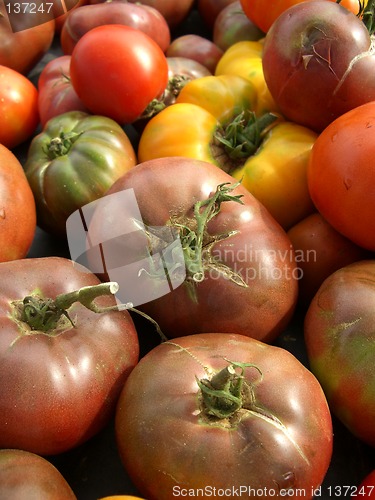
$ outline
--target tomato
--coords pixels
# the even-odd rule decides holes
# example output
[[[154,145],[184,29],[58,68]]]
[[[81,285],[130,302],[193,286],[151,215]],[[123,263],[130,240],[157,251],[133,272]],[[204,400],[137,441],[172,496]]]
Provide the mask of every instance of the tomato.
[[[243,8],[248,17],[261,29],[265,32],[267,32],[276,19],[286,10],[292,6],[301,3],[303,0],[273,0],[267,5],[261,0],[240,0]],[[358,0],[341,0],[340,4],[352,12],[357,15],[359,11],[360,4]],[[328,0],[332,2],[336,2],[336,0]]]
[[[233,178],[212,164],[183,157],[170,157],[140,163],[114,183],[96,209],[89,225],[88,242],[111,242],[102,247],[105,254],[92,257],[90,266],[94,271],[105,259],[108,278],[124,276],[121,301],[134,304],[158,323],[165,336],[180,336],[192,333],[217,331],[241,333],[268,341],[274,339],[290,320],[297,298],[294,257],[290,242],[285,233],[260,203],[242,186],[232,186]],[[164,267],[158,267],[144,255],[150,244],[157,258],[163,239],[174,234],[176,242],[181,241],[181,252],[176,248],[169,257],[166,249],[164,259],[168,262],[171,284],[166,282]],[[133,190],[141,215],[134,215],[127,203],[121,204],[121,194],[128,189]],[[211,207],[208,215],[199,211],[198,202]],[[138,220],[140,216],[149,231],[140,230]],[[152,238],[153,227],[162,241]],[[221,211],[214,217],[210,211],[219,207]],[[129,233],[133,235],[131,241],[125,236]],[[241,196],[241,203],[232,196]],[[113,213],[122,215],[114,219]],[[106,224],[109,217],[113,222]]]
[[[65,6],[68,10],[63,14],[62,15],[58,15],[55,19],[55,34],[57,35],[61,34],[62,29],[64,24],[71,12],[72,11],[88,3],[88,0],[70,0],[67,6],[66,2],[65,1]]]
[[[168,66],[166,57],[158,45],[147,35],[139,30],[121,25],[105,25],[90,29],[77,43],[72,54],[70,71],[72,84],[81,100],[92,113],[107,116],[117,121],[121,124],[132,122],[143,112],[152,99],[159,97],[166,88],[168,81]]]
[[[70,62],[71,58],[68,54],[51,59],[43,68],[38,79],[38,107],[41,124],[43,128],[49,119],[66,112],[76,110],[88,112],[72,86],[70,79]]]
[[[132,4],[122,0],[110,0],[105,2],[84,6],[84,8],[77,9],[69,15],[63,26],[60,37],[61,46],[65,54],[71,54],[78,40],[88,31],[96,26],[112,24],[122,24],[139,30],[145,33],[153,39],[160,47],[164,53],[169,46],[171,37],[169,27],[165,19],[159,11],[152,7],[140,4]]]
[[[375,446],[375,379],[374,375],[375,357],[374,307],[375,295],[375,260],[364,260],[344,267],[331,274],[322,284],[312,301],[305,317],[305,341],[311,369],[321,383],[332,411],[354,435],[371,446]]]
[[[142,4],[151,6],[157,9],[163,16],[166,20],[171,29],[178,27],[187,17],[191,10],[195,0],[178,0],[180,1],[172,0],[143,0]],[[138,0],[128,0],[132,3],[138,3]]]
[[[21,164],[14,154],[4,146],[0,144],[0,226],[1,230],[0,245],[0,262],[19,259],[26,256],[34,238],[36,227],[36,214],[35,203],[32,191],[28,182]]]
[[[134,369],[127,380],[119,400],[116,412],[116,434],[120,456],[127,472],[143,496],[151,500],[165,500],[175,496],[218,496],[253,498],[301,498],[301,490],[304,498],[312,498],[312,491],[321,484],[330,462],[332,450],[332,427],[329,409],[321,387],[315,377],[288,351],[240,335],[209,333],[183,337],[175,341],[167,341],[148,352]]]
[[[163,110],[149,121],[140,138],[138,149],[138,161],[146,161],[156,157],[183,156],[211,162],[229,173],[238,180],[242,179],[242,183],[257,199],[263,203],[277,221],[286,229],[312,212],[314,208],[309,195],[306,174],[308,160],[312,146],[317,136],[313,131],[294,123],[282,121],[272,127],[273,116],[260,117],[259,102],[258,95],[250,81],[239,76],[225,75],[201,78],[187,83],[181,91],[174,105]],[[252,115],[244,115],[250,108],[259,116],[259,121],[252,125]]]
[[[370,257],[369,253],[346,238],[339,233],[318,213],[313,213],[302,220],[289,229],[288,234],[296,253],[296,261],[300,270],[299,291],[299,300],[302,305],[308,305],[324,280],[336,270],[349,264]]]
[[[202,19],[209,29],[213,29],[215,21],[218,16],[223,9],[235,1],[236,0],[197,0],[197,9]]]
[[[0,2],[0,65],[8,67],[22,74],[28,74],[48,51],[52,44],[55,32],[55,22],[54,20],[19,31],[13,31],[7,13],[4,1]],[[36,13],[27,15],[35,18],[40,15]],[[8,7],[14,5],[13,3],[7,3]]]
[[[71,111],[55,117],[48,121],[44,129],[32,139],[24,166],[25,172],[36,199],[38,225],[47,231],[63,237],[66,233],[66,220],[73,211],[102,196],[119,177],[136,164],[135,152],[129,138],[121,127],[115,121],[103,116],[91,115],[81,111]]]
[[[36,498],[43,498],[43,500],[76,500],[76,497],[68,483],[57,469],[46,459],[38,455],[23,450],[9,449],[0,449],[0,489],[2,497],[14,500],[20,500]]]
[[[375,498],[375,470],[373,470],[365,477],[352,496],[352,498]]]
[[[215,70],[215,75],[218,76],[225,74],[235,74],[249,79],[257,89],[259,104],[263,109],[268,110],[279,111],[279,108],[270,93],[265,81],[262,64],[263,43],[259,41],[241,41],[232,45],[225,51],[223,56],[219,61]]]
[[[139,349],[137,334],[128,312],[114,310],[98,314],[81,305],[96,297],[93,286],[100,284],[99,280],[85,268],[67,259],[54,257],[24,259],[0,264],[0,277],[2,285],[0,304],[1,335],[0,340],[0,377],[2,389],[0,395],[0,448],[18,448],[42,455],[58,454],[77,446],[87,440],[105,426],[113,415],[115,405],[125,379],[138,361]],[[98,297],[96,304],[102,308],[116,305],[110,288],[110,296]],[[75,300],[83,300],[81,304],[64,295],[82,288],[87,287]]]
[[[210,40],[200,35],[192,34],[185,34],[178,37],[173,40],[166,51],[166,55],[169,57],[184,57],[192,59],[204,65],[212,73],[214,73],[216,67],[223,54],[223,50]]]
[[[264,77],[270,92],[285,117],[296,122],[320,132],[336,118],[346,112],[362,104],[375,100],[375,85],[373,76],[375,67],[375,57],[370,49],[371,45],[370,33],[363,22],[340,4],[321,0],[310,2],[302,2],[292,7],[279,16],[266,35],[262,60],[263,64]]]
[[[236,2],[232,2],[220,12],[215,21],[213,29],[213,40],[216,45],[225,51],[231,46],[240,41],[244,41],[248,40],[252,41],[256,41],[262,38],[265,34],[253,23],[248,19],[243,10],[239,0],[234,1]]]
[[[36,129],[39,122],[38,107],[38,92],[35,86],[25,76],[18,72],[5,66],[0,66],[0,143],[10,149],[12,149],[24,142],[32,136]]]
[[[375,174],[373,166],[373,159],[375,152],[375,144],[372,131],[375,124],[375,103],[372,102],[356,108],[338,118],[322,132],[313,147],[308,170],[308,184],[311,197],[318,210],[329,223],[338,231],[358,245],[370,250],[375,251],[375,229],[374,208]]]

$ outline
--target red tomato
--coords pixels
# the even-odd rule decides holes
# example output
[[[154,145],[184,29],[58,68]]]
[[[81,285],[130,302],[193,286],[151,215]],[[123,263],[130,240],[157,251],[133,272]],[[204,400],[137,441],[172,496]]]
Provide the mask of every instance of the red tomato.
[[[38,92],[35,86],[22,74],[14,70],[4,66],[0,66],[0,143],[10,149],[14,148],[31,137],[35,131],[39,122],[38,107]]]
[[[312,371],[321,383],[332,411],[354,435],[371,446],[375,446],[375,379],[374,375],[375,357],[375,332],[374,328],[375,316],[375,260],[364,260],[344,267],[331,274],[322,284],[312,301],[305,317],[305,340],[309,363]]]
[[[331,274],[338,269],[356,261],[369,257],[370,252],[366,251],[339,233],[318,213],[314,213],[299,222],[290,229],[287,233],[293,245],[296,255],[296,262],[300,270],[299,289],[299,302],[305,305],[308,305],[324,280]]]
[[[125,380],[138,360],[139,348],[137,334],[133,323],[128,312],[114,310],[98,314],[78,303],[73,303],[70,307],[56,300],[59,295],[100,284],[99,280],[85,268],[67,259],[55,257],[22,259],[0,264],[1,295],[0,300],[0,378],[1,382],[0,403],[0,448],[17,448],[43,455],[58,454],[77,446],[87,440],[105,426],[113,415],[116,402]],[[104,307],[116,305],[113,296],[97,297],[97,305]],[[94,298],[86,295],[94,292],[91,288],[85,289],[86,299]]]
[[[355,15],[339,4],[322,0],[298,3],[281,14],[266,34],[262,59],[264,77],[271,94],[282,113],[288,119],[320,132],[336,118],[346,112],[362,104],[375,100],[375,57],[371,49],[371,39],[370,34],[364,23]]]
[[[78,96],[73,87],[70,80],[70,64],[71,56],[65,55],[53,59],[45,65],[40,74],[38,82],[38,106],[41,125],[43,128],[47,121],[51,118],[69,111],[88,111]]]
[[[149,299],[138,303],[140,308],[158,323],[166,336],[173,337],[194,333],[215,331],[240,333],[270,342],[282,331],[291,318],[297,298],[297,282],[294,258],[290,240],[265,208],[241,184],[234,189],[233,196],[240,196],[241,203],[229,198],[233,193],[224,191],[220,198],[228,196],[228,201],[213,205],[221,210],[206,223],[203,219],[198,223],[196,213],[200,212],[196,203],[203,203],[202,210],[210,198],[218,194],[218,186],[234,184],[234,179],[211,163],[182,157],[170,157],[151,160],[137,165],[114,183],[95,212],[89,227],[90,241],[112,241],[104,255],[108,261],[107,268],[110,276],[112,271],[116,276],[132,262],[134,276],[126,278],[123,288],[122,302],[134,302],[147,291]],[[151,262],[144,258],[149,244],[157,256],[163,240],[153,239],[151,230],[149,243],[147,233],[139,230],[138,223],[126,204],[118,206],[122,197],[112,195],[130,189],[134,192],[143,221],[152,228],[165,228],[166,236],[178,233],[184,253],[176,259],[164,252],[169,265],[168,274],[173,283],[168,285],[163,267],[153,270]],[[137,235],[130,241],[112,237],[124,234],[124,225]],[[126,287],[130,279],[133,287]],[[114,219],[113,213],[122,213]],[[100,263],[94,262],[96,270]],[[124,245],[129,251],[124,253]],[[106,223],[109,218],[113,223]]]
[[[265,3],[264,0],[241,0],[242,7],[247,15],[262,31],[267,32],[273,23],[285,10],[294,5],[301,3],[304,0],[272,0],[272,2]],[[341,0],[340,4],[352,12],[357,15],[359,11],[360,2],[357,0]],[[336,2],[336,0],[328,0],[332,2]]]
[[[265,344],[241,335],[209,333],[188,336],[163,343],[147,353],[131,373],[120,396],[116,412],[115,428],[120,456],[127,472],[142,495],[149,500],[169,500],[175,496],[223,497],[232,498],[302,498],[312,499],[312,491],[322,483],[330,462],[332,450],[332,426],[330,413],[322,389],[315,377],[290,353],[283,349]]]
[[[374,208],[375,186],[375,173],[373,160],[375,153],[375,143],[373,131],[375,124],[375,101],[354,109],[338,118],[321,133],[313,146],[308,167],[308,186],[311,197],[316,207],[323,216],[335,229],[358,245],[370,250],[375,251],[375,225]]]
[[[45,500],[76,500],[76,497],[68,483],[57,469],[46,459],[38,455],[23,450],[11,449],[0,449],[0,490],[2,499],[22,500],[39,498]]]
[[[375,470],[374,470],[368,474],[363,480],[359,486],[357,487],[355,492],[352,496],[352,498],[361,498],[361,499],[365,498],[371,499],[375,499]]]
[[[14,154],[4,146],[0,144],[0,226],[1,230],[0,235],[0,262],[19,259],[25,257],[33,241],[36,228],[36,210],[34,197],[22,166]]]
[[[117,121],[121,124],[132,122],[141,114],[152,100],[162,94],[168,84],[168,66],[166,57],[158,45],[146,34],[138,30],[122,25],[103,25],[88,31],[77,43],[73,51],[71,59],[71,78],[72,84],[81,100],[92,113],[107,116]]]

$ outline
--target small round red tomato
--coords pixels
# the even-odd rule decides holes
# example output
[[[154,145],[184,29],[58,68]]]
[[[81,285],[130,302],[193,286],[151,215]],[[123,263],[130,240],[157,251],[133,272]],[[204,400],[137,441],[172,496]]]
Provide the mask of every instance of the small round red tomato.
[[[10,149],[12,149],[31,137],[35,130],[39,122],[38,105],[38,92],[35,86],[23,75],[19,72],[5,66],[0,66],[0,143]]]
[[[45,500],[76,500],[76,496],[68,483],[58,470],[46,459],[38,455],[23,450],[13,449],[0,449],[0,486],[1,498],[16,500],[39,498]]]
[[[240,490],[242,498],[301,498],[300,492],[305,491],[304,498],[311,499],[313,490],[321,485],[330,462],[332,450],[332,426],[330,413],[322,389],[315,377],[288,351],[241,335],[209,333],[188,336],[163,343],[147,353],[131,373],[120,396],[116,412],[115,427],[120,456],[129,475],[141,494],[149,500],[168,500],[176,496],[184,497],[193,492],[205,499],[209,496],[235,498]]]
[[[333,414],[337,416],[353,434],[371,446],[375,446],[375,379],[374,375],[375,359],[375,332],[374,328],[375,316],[375,260],[363,260],[344,267],[331,274],[323,283],[311,302],[305,317],[304,331],[306,348],[310,367],[322,386]]]
[[[370,250],[375,251],[375,219],[374,215],[375,171],[374,167],[375,145],[374,135],[375,119],[375,103],[371,102],[354,109],[343,115],[330,124],[319,136],[312,149],[308,169],[308,186],[311,197],[317,209],[323,216],[335,229],[358,245]]]
[[[335,230],[319,213],[314,213],[305,218],[289,229],[287,233],[291,241],[295,251],[297,264],[300,271],[299,288],[299,301],[307,306],[325,279],[336,270],[355,261],[361,260],[369,256],[369,252],[358,246]]]
[[[113,284],[103,284],[87,269],[65,258],[47,257],[22,259],[0,264],[1,295],[0,300],[0,378],[1,382],[0,403],[0,448],[13,448],[22,449],[42,455],[55,455],[71,449],[86,441],[105,426],[113,415],[116,403],[125,380],[138,361],[139,345],[136,331],[128,311],[108,310],[95,313],[96,308],[113,308],[116,304],[113,294],[118,290]]]
[[[339,4],[325,0],[297,3],[279,16],[267,33],[265,39],[262,60],[265,81],[273,98],[286,118],[320,132],[335,119],[344,113],[362,104],[375,100],[375,85],[373,76],[375,68],[375,57],[371,48],[372,44],[370,34],[364,23],[359,18]]]
[[[21,164],[13,153],[4,146],[0,144],[0,236],[0,262],[19,259],[25,257],[33,241],[36,228],[36,210],[34,196]]]
[[[301,3],[304,0],[273,0],[270,2],[265,3],[264,0],[241,0],[242,7],[247,15],[262,31],[267,32],[273,23],[285,10],[294,5]],[[341,0],[340,4],[352,12],[357,15],[360,7],[360,2],[357,0]],[[332,2],[336,2],[336,0],[328,0]]]
[[[92,113],[109,117],[122,124],[134,121],[145,109],[150,102],[162,94],[168,84],[168,63],[165,55],[156,42],[147,35],[139,30],[122,25],[103,25],[88,31],[77,43],[72,54],[70,67],[72,84],[81,100]]]

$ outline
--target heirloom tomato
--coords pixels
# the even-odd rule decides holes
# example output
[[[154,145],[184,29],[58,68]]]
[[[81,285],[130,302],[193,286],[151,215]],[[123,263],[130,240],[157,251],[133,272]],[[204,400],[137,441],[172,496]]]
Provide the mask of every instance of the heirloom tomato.
[[[5,66],[0,66],[0,143],[6,147],[12,149],[24,142],[32,136],[36,129],[39,122],[38,107],[38,91],[31,81],[19,72]]]
[[[48,257],[22,259],[0,264],[1,295],[0,300],[0,379],[1,383],[0,404],[0,447],[22,449],[42,455],[59,454],[83,443],[105,426],[113,415],[114,408],[125,379],[138,361],[139,349],[137,333],[128,311],[111,310],[100,313],[94,311],[96,307],[105,308],[117,305],[113,296],[117,290],[114,283],[104,285],[86,268],[65,258]]]
[[[263,43],[260,41],[248,41],[244,40],[236,43],[230,46],[224,53],[222,57],[217,64],[215,71],[215,75],[232,74],[239,75],[250,80],[257,90],[259,105],[262,109],[267,110],[279,111],[279,108],[272,96],[265,81],[262,64]]]
[[[0,490],[2,498],[16,500],[35,499],[39,498],[45,500],[77,500],[77,499],[70,486],[55,466],[46,459],[36,454],[27,451],[14,449],[0,449]]]
[[[243,186],[262,202],[278,222],[286,229],[311,213],[314,209],[308,192],[306,174],[308,160],[312,146],[317,137],[315,132],[294,123],[281,121],[275,124],[277,116],[272,114],[261,115],[263,110],[259,108],[258,94],[251,82],[241,76],[225,74],[197,79],[187,83],[181,91],[174,105],[163,110],[149,121],[140,138],[138,150],[138,161],[144,161],[159,157],[176,156],[184,156],[210,162],[221,168],[238,180],[242,179]],[[172,136],[179,138],[171,141]],[[254,110],[255,115],[248,111]]]
[[[375,202],[375,171],[373,165],[373,160],[375,153],[375,143],[373,131],[375,124],[375,103],[371,102],[345,113],[329,125],[319,136],[313,147],[308,168],[308,184],[311,197],[317,209],[330,224],[338,231],[358,245],[370,250],[375,251],[375,219],[374,214]]]
[[[289,229],[288,234],[296,254],[296,262],[300,271],[299,288],[299,300],[302,305],[308,305],[324,280],[331,274],[338,269],[356,261],[362,260],[369,257],[371,253],[358,246],[338,232],[324,219],[320,213],[313,213],[302,220]]]
[[[332,422],[326,399],[318,380],[291,353],[281,348],[264,344],[248,337],[232,334],[208,333],[182,337],[174,341],[166,341],[148,352],[134,369],[126,381],[118,402],[115,421],[116,436],[121,459],[130,477],[143,496],[149,500],[168,500],[175,496],[198,496],[258,498],[302,498],[312,498],[314,490],[320,486],[328,469],[332,452]]]
[[[24,75],[28,74],[47,52],[52,44],[55,32],[55,21],[44,22],[39,25],[18,31],[13,30],[8,17],[7,7],[12,8],[16,3],[9,2],[6,7],[5,1],[0,1],[0,65],[8,67]],[[32,17],[36,20],[41,14],[39,10],[37,12],[28,14],[29,18]],[[31,4],[25,2],[22,6],[24,7]],[[22,16],[18,14],[19,19]]]
[[[312,300],[305,318],[305,341],[311,369],[321,383],[332,411],[354,435],[371,446],[375,446],[375,333],[374,329],[375,313],[375,260],[363,260],[344,267],[331,274],[323,283]]]
[[[88,111],[78,96],[71,84],[70,77],[70,61],[71,57],[68,55],[62,55],[51,60],[43,67],[38,80],[38,106],[41,126],[44,127],[48,120],[53,117],[69,111]]]
[[[151,6],[157,9],[161,13],[168,23],[171,29],[175,28],[185,20],[190,12],[194,3],[194,0],[142,0],[142,4]],[[132,3],[139,3],[138,0],[128,0]]]
[[[339,4],[322,0],[299,3],[288,9],[277,18],[265,37],[262,60],[265,81],[273,98],[286,118],[320,132],[336,118],[346,112],[367,102],[375,100],[375,81],[374,77],[375,61],[370,34],[363,21]]]
[[[89,241],[103,242],[102,252],[97,253],[98,263],[91,259],[90,263],[97,269],[104,258],[109,279],[125,275],[122,303],[134,303],[138,299],[139,308],[157,322],[166,337],[180,336],[192,333],[217,331],[240,333],[271,342],[290,321],[297,299],[297,283],[293,250],[286,234],[263,206],[242,186],[213,164],[184,157],[166,157],[140,163],[115,182],[95,211],[89,226]],[[123,192],[132,191],[139,206],[135,215],[127,203],[121,203]],[[149,259],[150,252],[157,257],[163,255],[163,265]],[[176,247],[167,245],[173,234]],[[169,276],[166,281],[165,265]],[[129,278],[130,267],[133,274]]]
[[[251,20],[261,29],[265,32],[269,30],[274,21],[286,10],[292,6],[300,3],[304,0],[274,0],[265,4],[263,0],[240,0],[242,7],[249,18]],[[341,0],[340,4],[355,14],[359,14],[360,10],[361,2],[358,0]],[[338,0],[328,0],[335,3]],[[366,0],[362,3],[367,3],[367,0]]]
[[[197,34],[186,34],[178,37],[173,40],[166,51],[167,57],[185,57],[196,61],[204,65],[213,74],[218,62],[223,54],[223,50],[216,45],[212,40]]]
[[[21,164],[15,155],[8,149],[4,146],[0,144],[0,242],[0,262],[19,259],[26,256],[34,238],[36,227],[36,212],[34,196],[28,182]]]
[[[123,0],[106,0],[106,1],[85,6],[72,12],[68,17],[62,28],[60,39],[62,49],[65,54],[71,54],[78,40],[87,32],[93,28],[101,25],[122,24],[139,30],[145,33],[153,39],[159,45],[163,52],[167,49],[170,43],[171,36],[169,27],[165,19],[159,11],[152,7],[141,4],[133,4]]]
[[[117,122],[107,117],[87,114],[81,111],[71,111],[50,119],[43,130],[32,139],[24,166],[25,171],[36,200],[38,224],[46,230],[65,237],[66,227],[66,220],[73,211],[102,196],[119,177],[136,164],[135,152],[129,138]]]
[[[213,29],[215,21],[222,10],[230,4],[235,2],[235,0],[197,0],[197,9],[199,14],[208,28]]]
[[[98,26],[85,33],[76,44],[72,53],[70,69],[72,84],[78,95],[88,109],[95,114],[108,116],[121,124],[129,123],[139,117],[153,99],[159,97],[166,88],[168,81],[168,65],[165,55],[157,43],[142,31],[121,24]]]

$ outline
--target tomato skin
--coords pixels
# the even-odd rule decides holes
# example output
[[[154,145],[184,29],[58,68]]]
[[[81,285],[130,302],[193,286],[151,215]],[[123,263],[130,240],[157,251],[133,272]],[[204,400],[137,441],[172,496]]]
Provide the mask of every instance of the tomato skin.
[[[72,84],[81,100],[92,113],[107,116],[122,124],[134,121],[145,109],[152,99],[159,97],[165,89],[168,82],[168,66],[166,57],[158,45],[146,34],[136,29],[121,25],[103,25],[90,30],[78,41],[73,51],[70,68]]]
[[[135,152],[129,138],[120,126],[114,121],[106,117],[90,114],[80,111],[70,111],[49,120],[42,131],[31,140],[24,167],[25,172],[36,199],[38,224],[47,231],[59,236],[66,236],[66,220],[71,213],[86,204],[104,195],[107,190],[121,175],[136,164]],[[61,132],[76,135],[67,151],[62,151],[54,155],[53,141],[59,140]]]
[[[375,57],[370,49],[371,41],[369,33],[363,22],[339,4],[321,0],[310,2],[303,2],[292,7],[279,16],[266,35],[262,60],[265,81],[273,98],[286,118],[320,132],[339,116],[353,108],[375,99],[375,86],[373,76],[375,64]]]
[[[26,76],[42,58],[51,46],[53,41],[55,30],[55,21],[53,20],[25,30],[13,32],[6,11],[5,2],[0,2],[0,65],[8,67]],[[31,16],[39,16],[36,13]]]
[[[265,6],[264,2],[261,0],[240,0],[243,8],[249,18],[266,33],[270,28],[273,23],[285,10],[294,5],[301,3],[304,0],[274,0]],[[342,0],[339,5],[341,5],[357,15],[359,10],[359,4],[358,0]],[[327,0],[335,2],[337,0]],[[314,0],[305,0],[308,1],[316,1]]]
[[[373,470],[363,479],[361,483],[358,487],[357,489],[357,493],[353,494],[351,498],[375,498],[375,470]]]
[[[1,201],[0,222],[1,231],[0,244],[0,262],[19,259],[26,256],[34,238],[36,227],[36,213],[35,202],[33,194],[24,172],[22,165],[13,153],[4,146],[0,144],[0,197]]]
[[[192,8],[194,0],[179,0],[178,2],[174,0],[143,0],[142,4],[150,6],[158,10],[163,16],[166,20],[171,29],[175,28],[186,19]],[[128,0],[132,3],[138,3],[138,0]]]
[[[375,152],[375,144],[373,139],[372,128],[375,123],[375,104],[371,102],[354,109],[338,118],[321,133],[313,147],[308,168],[308,184],[311,197],[317,209],[330,224],[339,232],[358,245],[371,251],[375,251],[375,229],[374,208],[375,176],[373,166],[373,159]]]
[[[5,66],[0,66],[0,143],[10,149],[12,149],[29,139],[35,131],[39,122],[38,107],[38,92],[35,86],[23,75],[19,72]]]
[[[89,112],[78,96],[71,84],[70,79],[70,63],[71,57],[68,55],[63,55],[55,58],[48,62],[41,71],[38,81],[38,107],[41,125],[44,127],[49,119],[66,112],[75,110]]]
[[[38,455],[23,450],[11,449],[0,449],[0,490],[3,498],[11,498],[14,500],[22,500],[28,498],[42,498],[45,500],[78,500],[69,485],[59,471],[46,459]]]
[[[0,425],[4,427],[0,437],[0,448],[17,448],[43,455],[59,454],[84,442],[105,426],[113,415],[115,404],[125,379],[138,361],[139,347],[136,330],[128,312],[113,311],[100,314],[92,312],[79,304],[74,304],[68,309],[75,326],[69,322],[63,323],[50,334],[36,330],[32,331],[24,322],[16,319],[13,303],[39,291],[43,296],[54,299],[59,294],[75,291],[84,286],[101,283],[90,271],[67,259],[54,257],[24,259],[0,264],[0,277],[2,285],[0,304],[0,323],[1,327],[0,350],[0,378],[2,385],[0,400]],[[96,302],[103,307],[114,306],[114,297],[99,297]]]
[[[204,21],[208,28],[213,29],[215,21],[218,16],[222,10],[235,1],[236,0],[197,0],[197,8],[200,15]]]
[[[306,314],[304,327],[306,348],[311,369],[322,385],[332,411],[354,435],[371,446],[375,446],[375,409],[374,346],[375,338],[374,327],[375,275],[375,260],[364,260],[344,267],[333,273],[324,281],[312,301]]]
[[[321,388],[313,375],[289,352],[240,335],[209,333],[184,337],[172,342],[164,342],[145,355],[130,375],[121,394],[116,411],[116,434],[120,456],[129,475],[143,496],[151,500],[165,500],[171,498],[171,492],[180,493],[195,491],[217,492],[248,485],[255,489],[270,490],[268,497],[280,498],[284,497],[297,498],[298,494],[293,494],[293,489],[305,488],[307,498],[311,498],[312,487],[316,487],[322,482],[330,461],[332,446],[332,433],[330,413]],[[261,374],[254,368],[245,368],[244,377],[253,386],[256,405],[270,415],[276,415],[285,429],[284,435],[280,427],[244,411],[235,426],[227,421],[223,425],[218,418],[210,420],[204,416],[196,379],[207,378],[233,361],[250,362],[260,370]],[[256,496],[249,492],[243,496],[250,499]]]
[[[68,17],[62,28],[60,39],[62,49],[65,54],[71,54],[77,42],[86,32],[95,27],[106,24],[122,24],[142,31],[152,38],[160,47],[164,53],[169,46],[171,37],[169,27],[165,19],[159,11],[150,6],[139,4],[133,4],[119,0],[114,0],[85,6],[72,12]]]
[[[338,269],[352,263],[366,258],[370,258],[371,254],[340,234],[324,219],[320,213],[313,213],[302,220],[289,229],[287,233],[296,252],[296,259],[298,266],[301,271],[301,277],[299,283],[299,302],[307,307],[314,296],[325,279]]]
[[[229,237],[218,240],[207,254],[214,256],[218,262],[240,275],[249,285],[242,286],[221,275],[214,264],[204,275],[204,279],[194,286],[197,300],[193,299],[186,281],[169,293],[158,293],[165,286],[157,278],[150,283],[141,272],[144,259],[144,245],[134,246],[134,262],[139,262],[138,282],[133,285],[141,291],[143,286],[156,291],[156,298],[138,306],[157,322],[166,336],[183,335],[194,333],[216,331],[242,333],[268,342],[275,338],[290,320],[297,298],[297,281],[294,275],[295,264],[290,242],[285,233],[262,205],[243,186],[238,186],[233,193],[243,194],[244,205],[233,202],[222,203],[220,214],[210,221],[208,230],[212,236],[237,231]],[[133,188],[143,221],[147,226],[158,227],[173,224],[174,217],[180,218],[191,217],[194,203],[206,199],[215,192],[218,185],[224,183],[234,184],[234,179],[213,164],[184,157],[166,157],[140,163],[112,185],[107,195]],[[112,234],[120,234],[127,219],[125,208],[120,217],[110,226],[105,222],[114,209],[109,201],[96,211],[89,228],[91,241],[109,241]],[[109,256],[116,254],[120,260],[124,247],[111,249]],[[132,297],[123,297],[122,302],[132,302]],[[125,263],[121,261],[114,266],[118,269]]]

